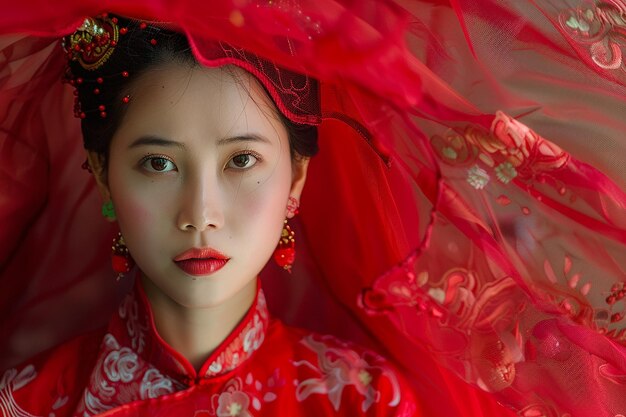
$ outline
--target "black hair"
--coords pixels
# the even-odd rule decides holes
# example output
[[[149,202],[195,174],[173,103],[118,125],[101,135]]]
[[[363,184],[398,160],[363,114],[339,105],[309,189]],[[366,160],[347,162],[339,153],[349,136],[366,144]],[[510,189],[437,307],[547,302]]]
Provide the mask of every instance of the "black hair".
[[[66,78],[75,86],[77,99],[75,110],[76,117],[81,117],[81,127],[85,149],[98,153],[103,160],[103,166],[107,167],[110,143],[122,120],[129,95],[133,84],[140,76],[155,67],[173,62],[195,67],[200,65],[195,58],[185,35],[159,27],[120,17],[106,16],[109,22],[113,21],[123,31],[111,53],[97,69],[86,69],[80,61],[70,59]],[[314,156],[318,151],[316,126],[295,123],[282,114],[277,107],[276,112],[288,133],[292,159]],[[72,56],[71,49],[68,56]]]

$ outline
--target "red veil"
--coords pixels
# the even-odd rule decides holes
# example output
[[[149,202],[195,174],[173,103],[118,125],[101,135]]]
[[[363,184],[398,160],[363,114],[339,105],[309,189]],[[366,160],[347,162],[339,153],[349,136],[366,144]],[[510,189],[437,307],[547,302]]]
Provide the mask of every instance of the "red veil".
[[[0,291],[3,342],[1,346],[2,369],[104,322],[129,283],[116,284],[108,263],[111,229],[98,217],[100,201],[90,176],[80,168],[84,159],[78,121],[72,117],[72,88],[60,83],[65,60],[58,40],[80,25],[84,17],[106,11],[171,23],[187,33],[199,60],[206,63],[210,39],[219,39],[321,80],[320,154],[313,158],[296,226],[298,259],[292,277],[269,265],[262,275],[270,309],[284,321],[349,338],[374,347],[396,362],[411,382],[425,415],[464,416],[496,415],[517,414],[521,416],[615,416],[626,414],[625,285],[626,195],[623,191],[625,66],[626,1],[540,0],[521,2],[510,0],[353,1],[237,0],[210,2],[148,0],[99,2],[88,0],[56,2],[32,0],[2,4],[0,27]]]

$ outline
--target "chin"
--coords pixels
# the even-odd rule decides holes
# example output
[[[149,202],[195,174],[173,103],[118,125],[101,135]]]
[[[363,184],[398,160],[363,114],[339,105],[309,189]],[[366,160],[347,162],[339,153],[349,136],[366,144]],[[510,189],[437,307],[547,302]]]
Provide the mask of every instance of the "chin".
[[[191,285],[186,287],[186,291],[183,293],[178,289],[177,293],[171,298],[180,305],[186,308],[192,309],[199,308],[212,308],[217,307],[229,301],[247,286],[224,288],[219,288],[219,285],[215,286],[211,285],[203,288],[195,285]],[[194,284],[198,283],[194,280]]]
[[[176,299],[175,300],[178,304],[187,309],[193,310],[194,309],[203,309],[214,308],[219,306],[225,302],[225,299],[209,299],[211,300],[204,299],[200,300],[193,297],[192,298]]]
[[[249,274],[235,273],[227,267],[210,275],[202,276],[194,276],[188,275],[178,268],[160,274],[157,279],[151,279],[146,275],[147,280],[151,282],[150,286],[162,296],[168,298],[175,303],[185,308],[192,309],[217,307],[229,301],[256,284],[257,274]],[[243,278],[249,276],[254,278]]]

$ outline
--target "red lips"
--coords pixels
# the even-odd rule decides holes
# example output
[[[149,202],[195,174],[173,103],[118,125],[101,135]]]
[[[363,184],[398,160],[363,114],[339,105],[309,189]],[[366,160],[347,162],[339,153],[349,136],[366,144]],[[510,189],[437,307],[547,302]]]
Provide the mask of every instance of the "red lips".
[[[174,261],[178,267],[188,274],[196,276],[209,275],[221,269],[230,259],[218,251],[211,248],[193,248],[180,254],[174,258]]]

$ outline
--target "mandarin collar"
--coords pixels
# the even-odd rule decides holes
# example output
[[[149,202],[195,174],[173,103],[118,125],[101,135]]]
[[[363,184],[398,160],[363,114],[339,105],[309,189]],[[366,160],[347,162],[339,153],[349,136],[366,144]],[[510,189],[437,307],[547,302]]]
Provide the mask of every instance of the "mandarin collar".
[[[212,378],[228,373],[247,361],[262,344],[265,338],[269,322],[269,316],[264,295],[258,279],[256,296],[250,308],[238,325],[213,352],[197,372],[187,359],[163,340],[157,331],[151,306],[137,273],[134,289],[125,298],[110,322],[108,331],[119,341],[120,345],[129,348],[145,361],[152,365],[164,374],[185,385],[192,385],[206,383]]]

